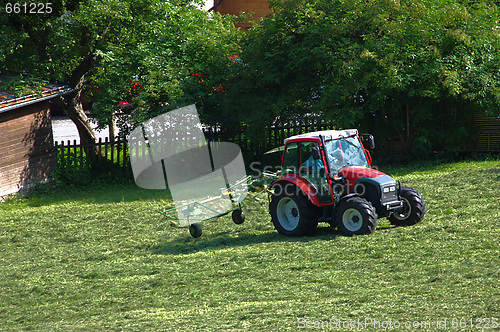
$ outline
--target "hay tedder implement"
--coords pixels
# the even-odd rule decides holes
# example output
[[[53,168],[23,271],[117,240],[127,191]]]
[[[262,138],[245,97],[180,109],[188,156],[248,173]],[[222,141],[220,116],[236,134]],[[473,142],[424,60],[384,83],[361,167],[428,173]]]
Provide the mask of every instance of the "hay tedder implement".
[[[251,176],[244,176],[229,187],[220,189],[218,195],[213,196],[209,196],[202,200],[193,200],[184,202],[176,207],[158,211],[175,225],[181,227],[189,227],[190,234],[195,238],[201,237],[202,233],[201,222],[223,216],[231,213],[232,220],[236,224],[242,224],[245,220],[245,214],[243,210],[247,208],[246,201],[251,201],[256,202],[262,205],[267,202],[261,198],[270,193],[268,186],[280,176],[274,173],[264,172],[261,178],[256,179]]]

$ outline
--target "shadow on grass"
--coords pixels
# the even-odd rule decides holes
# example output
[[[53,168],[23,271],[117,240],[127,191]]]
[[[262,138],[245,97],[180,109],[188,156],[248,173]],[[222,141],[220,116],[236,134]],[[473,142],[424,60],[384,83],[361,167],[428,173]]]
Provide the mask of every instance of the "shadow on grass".
[[[179,255],[210,251],[223,249],[229,247],[234,248],[257,244],[268,243],[288,243],[297,242],[306,243],[314,241],[330,241],[334,240],[338,237],[342,237],[341,233],[336,228],[328,227],[318,227],[314,234],[310,236],[296,237],[288,237],[281,235],[274,231],[258,234],[250,234],[246,233],[238,236],[239,232],[233,230],[210,234],[209,237],[202,237],[195,239],[190,237],[174,239],[148,248],[151,253],[163,255]],[[384,225],[377,229],[376,232],[386,232],[396,227],[389,225]]]
[[[125,202],[131,202],[143,200],[154,200],[158,199],[169,200],[173,199],[169,190],[155,190],[143,189],[132,183],[126,184],[106,184],[91,186],[58,187],[54,186],[50,186],[44,187],[42,193],[32,193],[26,196],[28,206],[39,207],[61,203],[69,201],[76,202],[98,204],[103,204]]]
[[[294,237],[288,237],[281,235],[274,231],[268,233],[254,234],[247,234],[238,235],[239,231],[228,231],[216,233],[212,233],[209,237],[201,237],[197,239],[191,238],[179,238],[147,248],[152,254],[171,255],[178,255],[217,250],[229,247],[234,248],[257,244],[268,243],[300,242],[305,243],[320,240],[329,241],[341,236],[340,232],[333,228],[327,227],[320,227],[312,236]]]
[[[500,169],[494,168],[486,170],[484,170],[481,171],[481,173],[487,174],[498,175],[493,179],[497,181],[500,180]]]

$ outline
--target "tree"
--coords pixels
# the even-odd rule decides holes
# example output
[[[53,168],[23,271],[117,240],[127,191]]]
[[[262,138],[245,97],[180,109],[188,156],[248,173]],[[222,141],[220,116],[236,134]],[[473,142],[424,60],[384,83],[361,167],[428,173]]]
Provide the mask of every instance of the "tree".
[[[245,64],[245,69],[234,84],[227,106],[244,105],[241,109],[256,122],[263,121],[268,124],[278,117],[300,115],[311,113],[334,120],[338,127],[355,127],[375,133],[383,140],[397,140],[403,142],[406,152],[416,154],[427,153],[436,147],[458,149],[474,133],[458,121],[474,108],[497,114],[500,97],[498,8],[489,2],[471,3],[447,0],[393,1],[287,1],[273,0],[274,11],[261,25],[251,30],[242,47],[242,58]],[[454,117],[458,123],[452,124]]]
[[[92,77],[93,83],[102,90],[96,98],[97,106],[93,112],[98,119],[101,125],[106,125],[116,112],[122,135],[126,135],[129,129],[137,124],[164,112],[186,105],[196,103],[202,121],[207,124],[218,122],[221,99],[227,86],[227,77],[236,63],[231,57],[237,53],[238,38],[242,33],[234,28],[234,17],[222,16],[218,13],[209,13],[185,6],[176,6],[166,2],[158,6],[149,8],[149,13],[145,14],[150,20],[143,20],[141,26],[135,29],[130,43],[124,46],[118,44],[110,45],[102,61],[102,65],[97,69]],[[133,109],[126,109],[119,112],[116,107],[121,99],[133,104]],[[166,19],[156,19],[164,14]]]
[[[94,114],[102,125],[109,123],[120,100],[124,98],[135,97],[140,90],[142,97],[138,100],[135,120],[140,121],[165,110],[165,105],[172,106],[197,101],[207,93],[195,90],[193,73],[208,73],[213,67],[215,71],[229,63],[222,58],[234,47],[228,39],[237,35],[230,30],[230,24],[219,16],[206,13],[199,9],[195,3],[181,0],[173,2],[138,0],[120,1],[116,0],[102,1],[98,0],[70,1],[54,0],[44,8],[51,8],[42,14],[30,15],[25,13],[23,7],[17,12],[0,11],[0,19],[3,27],[0,33],[0,70],[4,73],[8,72],[20,74],[28,80],[60,81],[69,85],[74,90],[62,98],[63,108],[65,112],[77,126],[82,144],[95,142],[95,134],[80,102],[81,92],[91,82],[98,87],[94,96],[100,103]]]
[[[101,50],[106,46],[107,42],[118,37],[118,32],[116,27],[122,25],[125,20],[121,15],[125,6],[118,1],[111,1],[106,4],[95,1],[89,1],[81,4],[77,1],[57,1],[46,5],[41,14],[31,15],[22,7],[17,11],[13,7],[11,12],[2,11],[2,36],[3,40],[1,49],[2,53],[1,64],[2,72],[18,73],[25,77],[25,82],[32,80],[60,81],[66,83],[72,88],[72,92],[61,98],[64,111],[76,125],[83,145],[95,142],[95,134],[79,100],[85,81],[86,74],[90,72],[96,65],[99,59]]]

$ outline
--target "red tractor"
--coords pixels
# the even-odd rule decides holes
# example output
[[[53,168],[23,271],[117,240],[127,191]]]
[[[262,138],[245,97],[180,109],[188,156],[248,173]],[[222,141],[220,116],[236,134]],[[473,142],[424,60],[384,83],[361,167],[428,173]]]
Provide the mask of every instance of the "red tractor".
[[[281,234],[289,236],[299,236],[311,234],[319,222],[328,222],[332,226],[338,228],[343,236],[370,234],[375,231],[379,218],[387,217],[392,224],[398,226],[414,225],[423,220],[426,212],[425,203],[421,194],[415,189],[402,186],[391,177],[377,170],[371,168],[371,158],[369,152],[363,147],[363,140],[369,149],[374,149],[374,140],[372,135],[358,135],[358,131],[350,129],[313,132],[286,138],[282,160],[280,178],[271,183],[270,188],[273,192],[269,206],[269,212],[276,230]]]

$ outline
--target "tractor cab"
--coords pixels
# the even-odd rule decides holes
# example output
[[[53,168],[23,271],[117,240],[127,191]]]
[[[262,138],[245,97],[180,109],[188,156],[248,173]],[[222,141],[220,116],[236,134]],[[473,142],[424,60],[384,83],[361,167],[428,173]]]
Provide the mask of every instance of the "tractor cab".
[[[312,186],[314,190],[308,190],[308,195],[315,204],[319,206],[327,204],[332,204],[339,195],[352,193],[358,178],[372,178],[386,175],[371,168],[371,157],[369,153],[364,147],[356,130],[349,130],[337,131],[331,130],[293,136],[285,140],[284,154],[282,160],[282,180],[288,180],[303,188],[306,181],[308,186]],[[314,195],[318,195],[319,201],[315,199]],[[371,139],[372,145],[374,145],[372,137]]]

